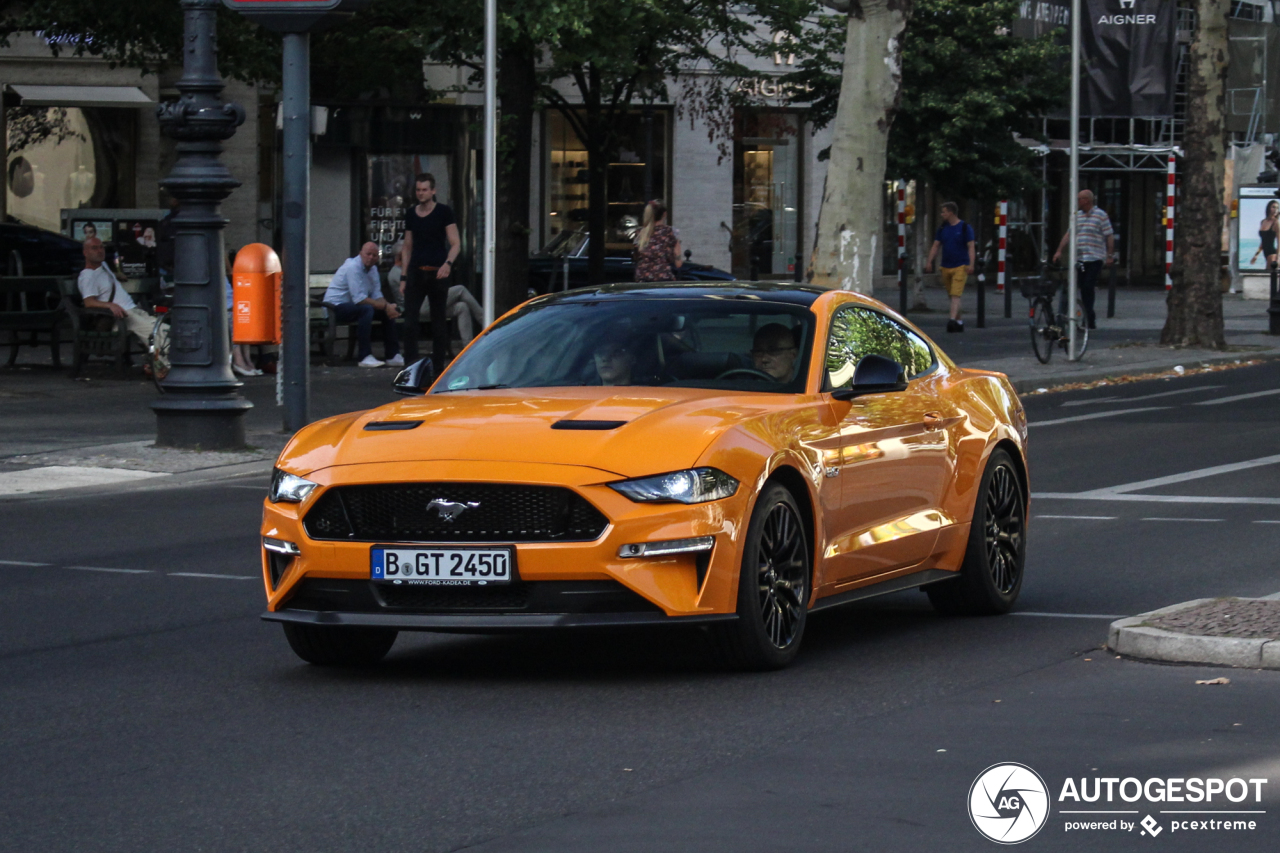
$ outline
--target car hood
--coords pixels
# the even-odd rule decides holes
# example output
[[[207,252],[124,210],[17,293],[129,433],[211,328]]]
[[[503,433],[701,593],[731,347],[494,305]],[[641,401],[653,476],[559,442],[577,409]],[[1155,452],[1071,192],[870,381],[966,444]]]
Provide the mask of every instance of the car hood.
[[[633,477],[690,467],[721,431],[750,417],[776,408],[780,398],[768,394],[728,395],[723,391],[703,389],[636,388],[612,393],[609,388],[574,388],[554,389],[505,389],[415,397],[372,410],[318,422],[294,437],[281,456],[281,468],[303,475],[324,467],[394,461],[465,460],[497,462],[522,462],[584,466],[621,476]],[[565,422],[622,422],[609,429],[553,428],[554,423]],[[387,426],[420,420],[412,429],[394,429]]]

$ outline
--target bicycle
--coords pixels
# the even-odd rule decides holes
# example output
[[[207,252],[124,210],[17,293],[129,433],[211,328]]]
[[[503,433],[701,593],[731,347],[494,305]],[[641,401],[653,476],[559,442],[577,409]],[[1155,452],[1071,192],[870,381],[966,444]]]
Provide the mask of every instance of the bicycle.
[[[1070,340],[1069,336],[1070,324],[1074,322],[1076,330],[1076,360],[1083,356],[1088,346],[1088,329],[1082,302],[1076,298],[1074,318],[1068,318],[1065,313],[1054,310],[1054,299],[1061,284],[1059,275],[1048,279],[1043,275],[1021,280],[1022,295],[1029,300],[1029,322],[1033,350],[1040,363],[1047,364],[1051,359],[1055,345],[1061,346],[1064,352],[1068,351]],[[1056,273],[1060,273],[1061,269],[1051,269]]]

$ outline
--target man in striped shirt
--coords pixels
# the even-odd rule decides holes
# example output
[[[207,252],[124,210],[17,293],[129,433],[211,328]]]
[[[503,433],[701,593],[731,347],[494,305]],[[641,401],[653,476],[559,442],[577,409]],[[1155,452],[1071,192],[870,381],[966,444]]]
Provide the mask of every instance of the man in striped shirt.
[[[1110,266],[1115,258],[1114,232],[1108,216],[1105,211],[1095,206],[1093,192],[1086,189],[1078,193],[1077,231],[1079,243],[1077,250],[1077,260],[1080,264],[1077,279],[1078,292],[1085,311],[1089,329],[1096,329],[1096,317],[1094,309],[1095,290],[1103,265]],[[1069,244],[1070,234],[1069,229],[1063,236],[1059,246],[1052,261],[1057,264]]]

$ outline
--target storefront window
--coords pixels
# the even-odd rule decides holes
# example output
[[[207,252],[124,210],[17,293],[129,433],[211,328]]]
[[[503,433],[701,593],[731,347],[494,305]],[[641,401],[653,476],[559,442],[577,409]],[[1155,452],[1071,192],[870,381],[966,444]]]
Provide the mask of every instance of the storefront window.
[[[429,172],[436,178],[436,201],[452,206],[456,216],[462,213],[451,199],[451,156],[446,154],[379,154],[366,156],[368,197],[363,209],[364,219],[362,232],[366,240],[377,243],[382,251],[381,265],[387,269],[391,266],[405,228],[405,213],[417,202],[414,193],[416,175]]]
[[[614,125],[614,136],[606,166],[606,249],[612,254],[629,254],[635,233],[641,221],[645,204],[646,140],[651,138],[653,161],[648,167],[654,197],[666,197],[668,150],[667,112],[651,110],[652,127],[647,131],[644,111],[633,111],[618,118]],[[573,127],[559,111],[546,112],[548,162],[545,237],[549,242],[563,232],[586,231],[589,202],[589,154]]]
[[[747,280],[791,279],[795,277],[800,251],[800,170],[801,148],[800,118],[796,113],[779,111],[742,111],[735,117],[732,270],[735,276]]]
[[[57,232],[60,228],[62,208],[117,208],[134,206],[134,116],[130,110],[51,107],[18,107],[6,109],[8,151],[5,172],[8,214],[21,221]]]

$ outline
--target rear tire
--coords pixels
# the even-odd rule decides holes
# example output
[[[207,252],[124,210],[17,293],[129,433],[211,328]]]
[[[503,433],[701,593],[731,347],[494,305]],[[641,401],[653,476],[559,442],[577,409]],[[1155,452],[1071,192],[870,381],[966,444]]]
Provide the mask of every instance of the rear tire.
[[[1023,578],[1026,542],[1026,499],[1018,469],[1007,451],[998,448],[991,454],[979,489],[965,557],[958,577],[928,585],[925,590],[933,606],[941,613],[952,615],[994,615],[1008,612],[1016,602]]]
[[[393,629],[318,626],[286,622],[282,626],[290,647],[303,660],[311,664],[321,666],[362,667],[375,665],[384,658],[396,640],[398,632]]]
[[[798,652],[806,623],[811,573],[811,554],[810,539],[795,499],[785,487],[774,483],[766,486],[756,502],[746,536],[738,592],[737,620],[715,627],[722,654],[728,664],[736,669],[763,671],[780,669],[790,664]]]

